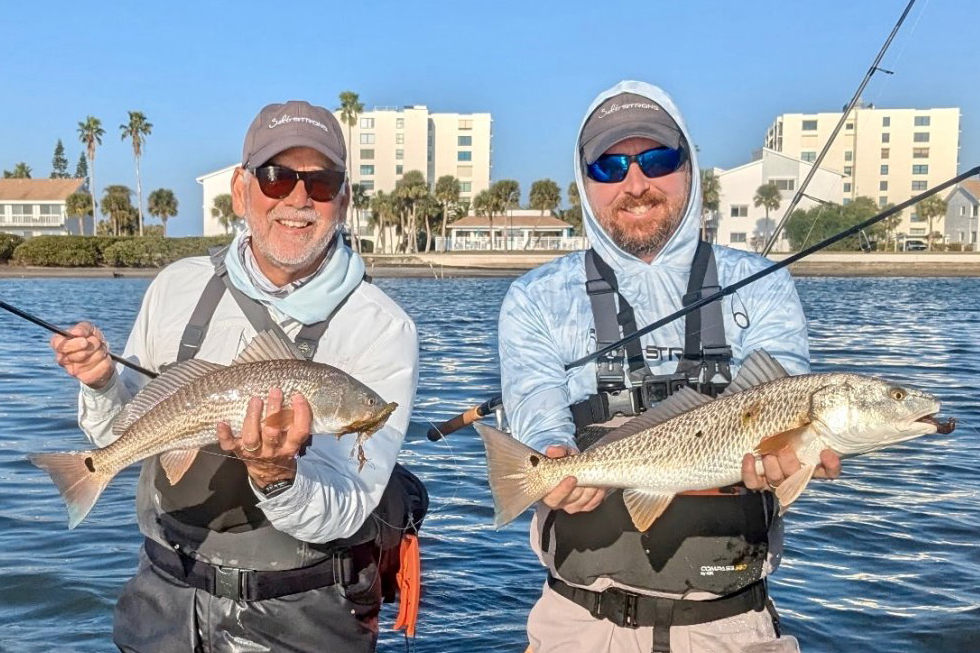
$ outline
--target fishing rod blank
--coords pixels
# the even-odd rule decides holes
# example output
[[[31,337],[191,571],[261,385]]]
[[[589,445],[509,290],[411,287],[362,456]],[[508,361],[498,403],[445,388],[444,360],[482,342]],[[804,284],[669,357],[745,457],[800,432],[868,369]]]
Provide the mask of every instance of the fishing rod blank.
[[[67,338],[75,338],[76,336],[65,331],[56,326],[41,319],[31,314],[21,310],[5,302],[0,301],[0,308],[5,310],[27,320],[52,332]],[[145,375],[151,378],[155,378],[157,374],[110,352],[107,352],[111,359],[121,364]]]
[[[473,407],[445,422],[434,426],[428,430],[427,436],[430,441],[436,441],[451,433],[471,424],[492,413],[502,404],[502,399],[499,395],[485,402]]]

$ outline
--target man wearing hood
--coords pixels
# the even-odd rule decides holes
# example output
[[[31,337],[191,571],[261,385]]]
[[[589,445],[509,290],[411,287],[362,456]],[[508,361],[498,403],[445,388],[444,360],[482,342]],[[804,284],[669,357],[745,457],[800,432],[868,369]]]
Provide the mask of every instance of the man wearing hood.
[[[512,432],[518,439],[552,457],[573,455],[598,437],[684,384],[715,395],[732,379],[732,372],[751,351],[765,348],[793,375],[809,371],[806,323],[792,280],[786,270],[766,277],[733,295],[662,327],[596,363],[566,370],[564,366],[697,300],[702,292],[738,281],[769,265],[757,255],[700,242],[701,195],[696,153],[680,113],[667,93],[647,83],[625,81],[599,95],[587,111],[576,143],[574,165],[591,250],[565,256],[528,273],[513,284],[503,302],[498,326],[503,398]],[[793,637],[779,638],[777,617],[766,590],[765,577],[777,567],[782,548],[782,522],[771,490],[800,466],[792,453],[766,457],[759,476],[751,454],[743,462],[743,486],[678,497],[647,532],[636,532],[619,494],[580,486],[570,477],[540,503],[532,523],[532,544],[550,575],[528,621],[528,638],[535,653],[566,651],[654,652],[741,651],[756,643],[770,642],[768,651],[797,651]],[[820,475],[838,475],[839,459],[827,450]]]
[[[382,527],[406,516],[395,508],[376,514],[376,506],[397,506],[412,481],[395,463],[408,424],[417,382],[418,347],[415,325],[399,306],[365,277],[364,261],[339,236],[351,193],[345,174],[346,148],[339,123],[328,110],[299,101],[267,105],[254,119],[246,135],[241,166],[235,170],[231,189],[235,211],[247,224],[226,249],[210,257],[185,258],[163,269],[149,286],[124,351],[124,357],[154,372],[193,358],[228,365],[261,330],[292,342],[307,359],[338,367],[399,406],[363,446],[370,463],[360,469],[347,438],[311,437],[311,406],[301,394],[285,398],[280,388],[251,399],[241,433],[233,434],[227,424],[215,424],[221,446],[206,447],[176,485],[168,483],[156,456],[144,462],[137,490],[137,518],[144,540],[138,573],[123,589],[115,612],[114,641],[121,651],[158,653],[327,650],[367,652],[375,650],[382,588],[378,571]],[[72,327],[73,338],[51,338],[59,364],[80,381],[79,424],[91,441],[102,448],[114,441],[113,419],[149,380],[127,367],[113,367],[102,332],[86,322]],[[291,406],[293,419],[284,432],[261,419]]]

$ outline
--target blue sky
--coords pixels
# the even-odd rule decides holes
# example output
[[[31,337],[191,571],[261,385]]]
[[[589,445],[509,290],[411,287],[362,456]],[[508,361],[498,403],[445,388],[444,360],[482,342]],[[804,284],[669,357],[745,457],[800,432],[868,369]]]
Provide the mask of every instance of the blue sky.
[[[571,152],[579,120],[594,95],[623,78],[635,78],[659,84],[675,97],[700,148],[703,166],[731,167],[743,163],[762,142],[766,128],[778,113],[839,110],[850,98],[908,0],[816,0],[564,2],[256,2],[87,2],[3,3],[0,48],[0,169],[25,160],[39,178],[48,176],[56,139],[64,140],[72,172],[81,149],[75,128],[86,115],[100,117],[107,132],[96,159],[96,183],[136,186],[131,147],[118,136],[129,109],[143,111],[154,126],[142,162],[144,195],[161,186],[176,191],[181,214],[169,223],[173,236],[201,233],[201,191],[194,177],[238,161],[244,132],[258,109],[268,102],[302,98],[334,109],[340,91],[357,91],[366,106],[425,104],[433,111],[489,111],[494,115],[493,179],[517,178],[525,197],[533,180],[549,176],[565,189],[572,178]],[[896,74],[874,76],[863,97],[881,107],[961,107],[960,170],[980,163],[980,83],[975,5],[965,0],[919,0],[881,65]]]

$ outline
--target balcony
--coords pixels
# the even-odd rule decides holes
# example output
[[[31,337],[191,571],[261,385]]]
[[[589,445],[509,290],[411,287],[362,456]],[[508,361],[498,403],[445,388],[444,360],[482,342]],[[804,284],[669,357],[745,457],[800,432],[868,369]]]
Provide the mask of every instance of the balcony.
[[[64,218],[59,215],[14,215],[12,216],[0,215],[0,226],[17,227],[44,226],[63,226],[65,222]]]

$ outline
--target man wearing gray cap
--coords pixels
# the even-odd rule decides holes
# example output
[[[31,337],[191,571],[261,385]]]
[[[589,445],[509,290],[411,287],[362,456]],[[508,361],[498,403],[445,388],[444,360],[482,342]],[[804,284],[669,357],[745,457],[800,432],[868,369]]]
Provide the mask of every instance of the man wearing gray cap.
[[[591,249],[554,260],[514,281],[502,304],[499,323],[499,348],[503,401],[513,436],[551,457],[571,456],[660,403],[685,386],[713,396],[723,391],[750,352],[764,348],[792,374],[809,371],[806,323],[792,280],[784,270],[745,288],[736,297],[713,303],[624,346],[594,363],[566,369],[568,364],[617,341],[697,300],[703,293],[734,282],[768,266],[765,258],[700,241],[701,197],[696,152],[679,111],[665,91],[643,82],[624,81],[599,95],[587,111],[575,145],[574,168]],[[531,526],[532,545],[549,575],[527,622],[530,650],[541,653],[565,651],[667,653],[747,651],[763,643],[770,652],[799,650],[794,637],[780,637],[775,609],[768,595],[765,577],[777,567],[782,549],[782,522],[772,490],[801,466],[792,453],[767,456],[758,464],[751,454],[744,459],[742,485],[677,496],[649,530],[638,532],[619,493],[577,486],[575,477],[567,478],[539,504]],[[841,468],[837,457],[827,450],[817,476],[836,476]]]
[[[137,519],[145,539],[137,575],[124,587],[115,613],[114,641],[121,650],[133,652],[375,650],[383,579],[379,578],[379,552],[400,540],[402,524],[420,521],[427,500],[418,480],[394,464],[408,424],[417,382],[417,336],[413,322],[396,303],[365,278],[363,261],[339,237],[350,194],[344,170],[347,153],[340,126],[330,111],[298,100],[262,108],[246,134],[241,166],[235,170],[231,188],[234,208],[248,227],[214,256],[183,259],[162,270],[148,288],[123,355],[155,373],[193,358],[223,364],[231,363],[257,333],[267,330],[294,344],[304,358],[338,367],[399,406],[363,446],[368,463],[360,469],[348,438],[311,437],[311,410],[303,395],[284,396],[280,388],[251,400],[240,434],[216,423],[219,445],[205,448],[177,485],[170,485],[155,457],[144,464],[137,489]],[[81,382],[79,422],[88,437],[100,447],[113,442],[112,418],[149,381],[128,368],[112,366],[101,331],[86,322],[72,328],[73,338],[52,338],[58,362]],[[263,416],[282,411],[293,417],[283,429],[263,423]]]

